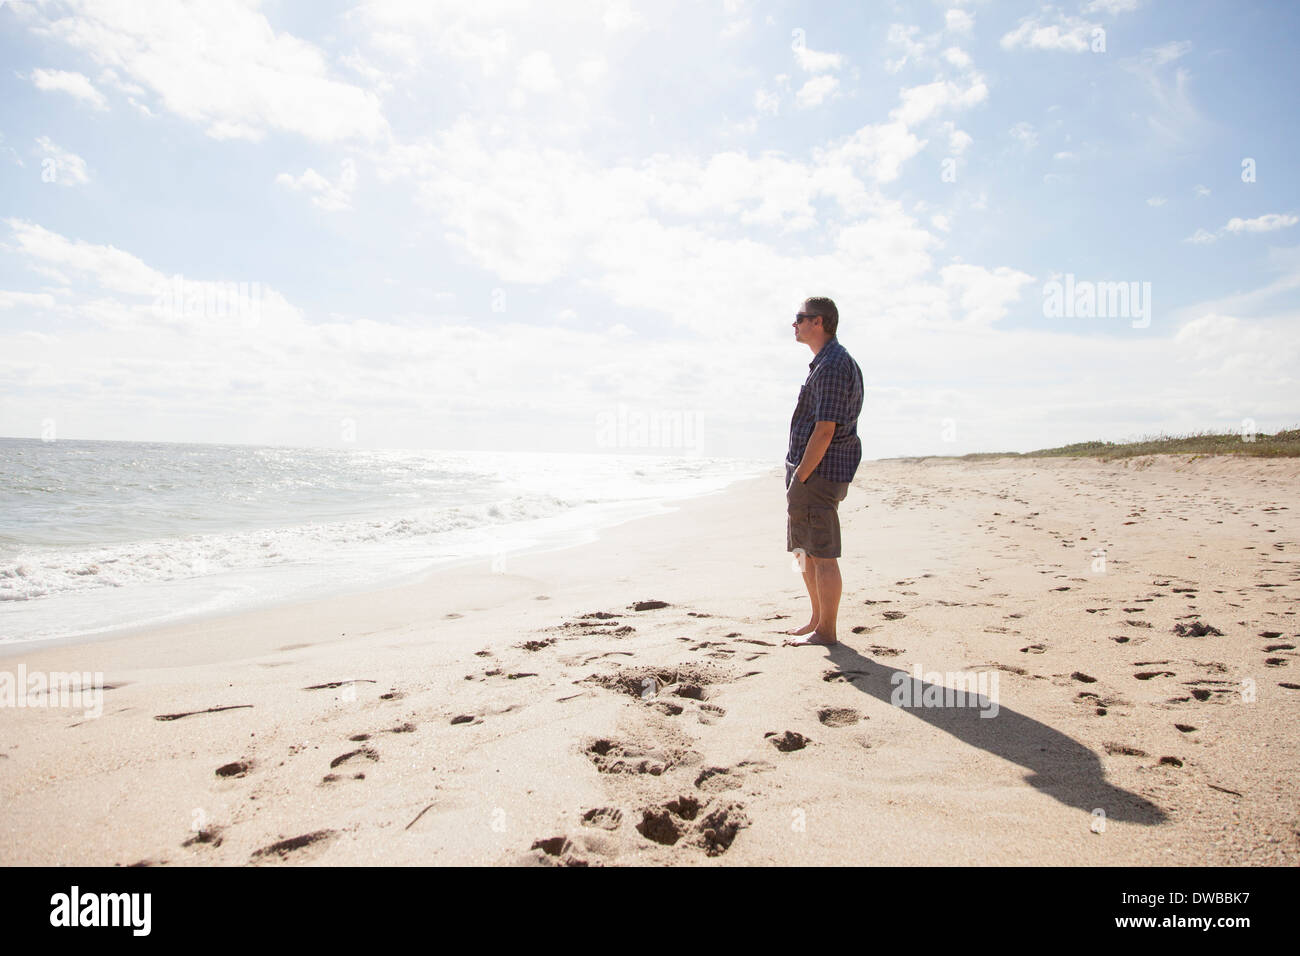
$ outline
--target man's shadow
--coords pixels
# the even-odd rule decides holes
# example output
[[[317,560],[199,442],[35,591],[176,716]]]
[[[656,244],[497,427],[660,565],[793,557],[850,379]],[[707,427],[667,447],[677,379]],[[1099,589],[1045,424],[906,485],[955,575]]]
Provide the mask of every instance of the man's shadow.
[[[1100,808],[1108,820],[1154,825],[1167,821],[1167,814],[1159,807],[1140,796],[1106,782],[1097,754],[1065,734],[999,704],[994,716],[980,717],[981,710],[992,711],[991,702],[983,697],[967,699],[973,706],[921,706],[926,688],[936,688],[941,696],[944,688],[913,679],[912,674],[876,662],[842,643],[825,648],[839,673],[856,688],[893,707],[895,688],[901,688],[896,673],[912,693],[907,712],[973,747],[977,747],[1022,766],[1030,772],[1025,781],[1064,804],[1091,814]]]

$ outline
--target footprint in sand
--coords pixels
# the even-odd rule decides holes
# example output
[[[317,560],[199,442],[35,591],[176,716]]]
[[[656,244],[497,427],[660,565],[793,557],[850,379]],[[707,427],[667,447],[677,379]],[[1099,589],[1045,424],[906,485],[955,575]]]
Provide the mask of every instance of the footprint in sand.
[[[744,760],[731,767],[715,766],[704,767],[697,775],[693,785],[698,789],[713,793],[742,788],[746,774],[761,773],[774,769],[774,765],[765,761],[757,760]]]
[[[673,748],[651,749],[627,742],[606,738],[600,738],[585,747],[583,751],[601,773],[616,774],[644,774],[659,776],[674,767],[698,761],[700,755],[692,751]]]
[[[283,840],[257,850],[250,856],[253,861],[265,860],[272,857],[282,860],[298,855],[309,848],[323,846],[336,836],[336,830],[323,829]]]
[[[764,735],[781,753],[789,753],[804,749],[812,740],[797,732],[788,730],[778,734],[777,732],[768,732]]]
[[[867,650],[870,654],[876,657],[893,657],[902,655],[905,650],[879,645],[868,645]]]
[[[417,729],[416,725],[410,722],[380,731],[376,733],[409,733],[413,732]],[[349,736],[348,739],[353,742],[364,742],[370,739],[374,735],[370,733],[359,733]]]
[[[1141,757],[1147,757],[1148,755],[1145,751],[1132,747],[1115,743],[1106,743],[1103,745],[1107,755],[1117,755]]]
[[[667,602],[652,599],[650,600],[644,600],[635,602],[628,607],[630,609],[638,612],[666,608],[671,606]]]
[[[823,707],[818,712],[818,719],[824,725],[837,728],[854,725],[864,718],[858,711],[851,708],[839,707]]]
[[[708,695],[708,686],[727,681],[730,676],[728,672],[714,665],[689,664],[677,666],[639,666],[623,668],[612,672],[594,673],[583,679],[612,691],[619,692],[645,700],[664,694],[703,701]]]
[[[623,817],[623,810],[613,807],[600,807],[587,810],[582,814],[581,821],[584,826],[593,827],[610,831],[617,830],[621,825]]]
[[[686,844],[702,848],[708,856],[717,856],[727,851],[740,830],[751,825],[742,805],[737,803],[724,803],[704,813],[708,806],[693,796],[683,795],[662,805],[643,808],[641,821],[635,827],[645,838],[661,845],[673,846],[685,838]]]
[[[591,855],[599,857],[604,852],[610,852],[611,848],[597,842],[584,840],[580,843],[564,835],[535,840],[531,846],[529,853],[524,855],[518,862],[524,865],[563,867],[588,867],[593,865]],[[601,866],[601,862],[597,860],[594,865]]]
[[[344,778],[336,773],[330,773],[323,776],[321,781],[322,785],[332,784]],[[353,774],[351,779],[358,780],[364,780],[366,775],[362,772],[357,772]]]
[[[658,807],[642,808],[642,820],[636,824],[636,830],[646,838],[662,845],[675,845],[687,829],[681,823],[692,821],[696,818],[701,807],[701,801],[693,796],[683,795]]]
[[[184,848],[199,846],[208,846],[214,848],[220,846],[223,841],[223,828],[214,826],[200,829],[180,844]]]
[[[827,682],[833,682],[852,683],[856,677],[866,676],[867,672],[858,670],[828,670],[823,673],[822,679]]]
[[[378,762],[380,758],[379,753],[369,746],[359,748],[355,750],[347,752],[336,757],[329,763],[330,769],[334,769],[345,763],[357,759],[362,759],[374,762]]]

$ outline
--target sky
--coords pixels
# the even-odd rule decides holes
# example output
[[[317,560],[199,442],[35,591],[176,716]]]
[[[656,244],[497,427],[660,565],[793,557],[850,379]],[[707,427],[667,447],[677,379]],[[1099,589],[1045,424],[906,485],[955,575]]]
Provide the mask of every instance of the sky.
[[[783,459],[791,410],[813,353],[793,340],[792,317],[807,296],[830,295],[840,308],[839,339],[862,368],[867,392],[858,428],[866,457],[1028,450],[1076,441],[1224,429],[1271,432],[1300,422],[1300,192],[1297,188],[1300,4],[1155,0],[881,2],[396,0],[138,0],[30,3],[0,2],[0,436],[323,446],[695,454]]]

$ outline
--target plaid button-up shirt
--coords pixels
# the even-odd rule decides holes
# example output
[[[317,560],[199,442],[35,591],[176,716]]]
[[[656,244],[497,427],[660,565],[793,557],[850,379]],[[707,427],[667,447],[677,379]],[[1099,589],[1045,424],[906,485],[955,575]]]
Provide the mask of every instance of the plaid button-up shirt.
[[[836,338],[832,337],[815,356],[809,366],[809,375],[801,391],[791,422],[787,462],[795,466],[799,465],[817,421],[834,421],[836,427],[829,446],[814,473],[830,481],[847,482],[853,479],[861,459],[861,444],[855,427],[863,404],[863,381],[860,368]]]

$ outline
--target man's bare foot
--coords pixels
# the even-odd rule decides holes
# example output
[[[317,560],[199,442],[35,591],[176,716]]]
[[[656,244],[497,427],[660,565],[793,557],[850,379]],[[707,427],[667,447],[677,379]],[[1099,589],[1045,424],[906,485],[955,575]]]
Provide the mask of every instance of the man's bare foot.
[[[788,640],[783,643],[787,646],[811,646],[820,645],[824,646],[838,644],[837,640],[835,636],[825,636],[814,631],[805,636],[800,640]]]
[[[814,631],[815,631],[815,622],[809,622],[809,623],[799,628],[786,630],[783,633],[794,636],[802,636]]]

